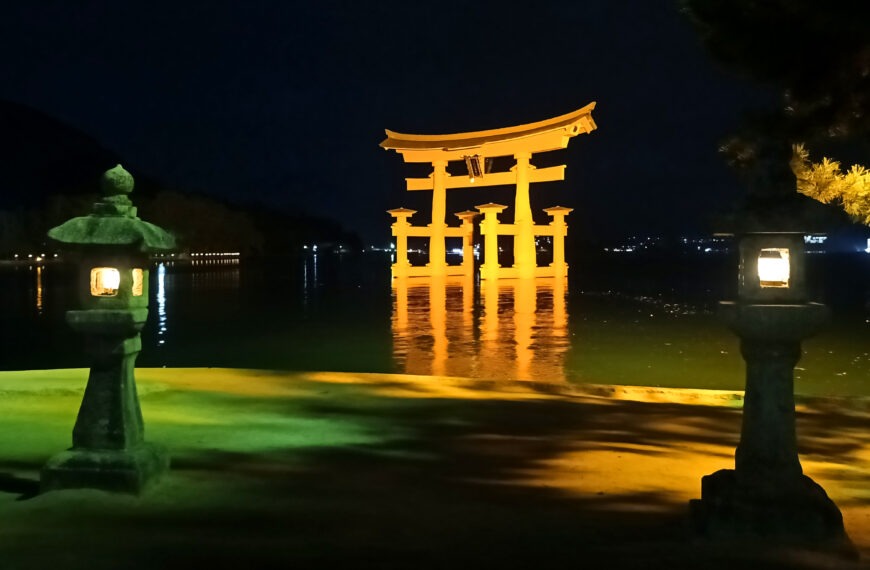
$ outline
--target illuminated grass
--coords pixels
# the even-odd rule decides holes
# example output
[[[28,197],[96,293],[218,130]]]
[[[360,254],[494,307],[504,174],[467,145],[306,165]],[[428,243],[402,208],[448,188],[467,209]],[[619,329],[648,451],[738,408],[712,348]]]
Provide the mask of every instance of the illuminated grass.
[[[138,369],[137,375],[148,440],[168,447],[174,464],[169,475],[140,498],[86,490],[54,492],[33,497],[39,469],[48,457],[68,446],[87,371],[79,370],[0,373],[0,516],[5,568],[117,569],[288,566],[323,567],[333,564],[423,568],[514,566],[544,560],[599,566],[606,561],[654,560],[650,567],[751,567],[758,553],[744,548],[724,551],[684,540],[686,500],[698,495],[701,475],[732,465],[741,416],[729,393],[609,387],[610,398],[593,397],[569,386],[380,374],[294,373],[216,369]],[[866,412],[826,410],[808,404],[799,421],[807,473],[816,478],[843,509],[848,531],[860,547],[870,546],[870,511],[863,488],[870,449]]]

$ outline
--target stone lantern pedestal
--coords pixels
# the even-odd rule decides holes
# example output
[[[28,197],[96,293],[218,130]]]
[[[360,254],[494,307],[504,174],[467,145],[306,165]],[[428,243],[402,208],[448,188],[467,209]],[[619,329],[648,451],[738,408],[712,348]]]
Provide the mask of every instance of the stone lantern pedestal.
[[[704,534],[715,537],[772,538],[798,542],[828,543],[836,548],[849,546],[840,511],[818,484],[802,473],[797,446],[793,381],[793,370],[801,355],[801,341],[817,332],[830,316],[826,306],[815,303],[771,305],[721,302],[720,317],[741,338],[741,352],[746,363],[746,384],[741,435],[735,458],[735,469],[724,469],[702,478],[701,499],[691,502],[695,523]]]
[[[170,458],[163,448],[144,441],[144,425],[134,377],[135,360],[141,350],[140,332],[147,316],[147,308],[138,310],[72,311],[67,312],[67,323],[76,331],[84,335],[90,370],[84,395],[73,431],[72,448],[52,457],[41,471],[41,490],[75,488],[96,488],[104,490],[138,493],[151,481],[168,469]]]

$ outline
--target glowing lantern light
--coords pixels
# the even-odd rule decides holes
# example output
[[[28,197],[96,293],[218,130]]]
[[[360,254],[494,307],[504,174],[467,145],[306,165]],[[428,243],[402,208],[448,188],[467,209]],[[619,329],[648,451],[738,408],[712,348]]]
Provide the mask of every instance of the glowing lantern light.
[[[144,273],[143,269],[139,268],[134,268],[132,271],[133,282],[132,285],[132,296],[143,296],[144,278]]]
[[[110,267],[97,267],[90,270],[90,294],[97,297],[106,296],[113,296],[117,295],[120,284],[120,273],[118,269]]]
[[[759,252],[758,261],[758,271],[759,283],[762,288],[775,287],[781,288],[789,286],[790,269],[789,258],[789,250],[786,248],[764,248]]]

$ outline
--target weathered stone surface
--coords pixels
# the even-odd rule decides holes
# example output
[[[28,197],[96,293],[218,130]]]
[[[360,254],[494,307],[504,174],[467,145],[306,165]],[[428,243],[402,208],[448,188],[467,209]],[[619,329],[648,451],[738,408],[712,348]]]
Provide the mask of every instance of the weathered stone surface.
[[[100,181],[100,187],[104,195],[108,196],[128,194],[132,192],[135,181],[131,174],[119,164],[114,167],[104,172]]]
[[[88,334],[130,336],[141,331],[147,319],[148,310],[143,308],[138,309],[116,310],[102,310],[96,309],[67,311],[66,320],[68,325],[77,332]]]
[[[135,447],[121,450],[101,449],[80,449],[74,448],[52,457],[42,469],[40,480],[40,488],[42,492],[55,490],[85,488],[139,494],[169,469],[169,456],[162,448],[153,444],[143,442]]]
[[[728,539],[744,539],[792,543],[838,551],[850,556],[856,553],[845,531],[840,511],[821,486],[802,474],[792,484],[771,492],[770,488],[741,483],[735,470],[725,469],[702,478],[702,498],[691,502],[693,520],[697,530],[706,536]]]
[[[116,246],[142,252],[166,251],[176,248],[175,239],[171,234],[159,227],[138,218],[136,209],[127,195],[132,191],[134,183],[132,177],[120,164],[104,173],[100,184],[105,197],[94,204],[90,215],[73,218],[48,231],[48,237],[64,244],[89,247],[98,246]]]
[[[55,240],[66,244],[83,245],[117,245],[134,247],[140,251],[166,251],[175,248],[175,241],[172,236],[157,226],[134,217],[120,216],[110,216],[102,214],[92,214],[71,219],[49,231],[48,236]]]
[[[830,311],[825,305],[817,303],[785,304],[751,304],[739,302],[721,301],[718,307],[718,316],[730,329],[742,339],[757,339],[765,341],[800,341],[817,333],[830,318]]]
[[[87,384],[73,432],[73,447],[77,449],[133,449],[144,440],[144,426],[134,378],[135,359],[141,349],[141,340],[138,334],[123,340],[116,337],[89,337],[87,347],[90,354],[91,366]]]

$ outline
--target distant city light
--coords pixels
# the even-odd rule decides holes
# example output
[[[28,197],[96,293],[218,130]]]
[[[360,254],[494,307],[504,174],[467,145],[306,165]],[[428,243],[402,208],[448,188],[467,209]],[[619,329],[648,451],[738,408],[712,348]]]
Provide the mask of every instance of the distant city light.
[[[158,278],[157,303],[158,323],[159,327],[158,338],[158,345],[164,345],[167,328],[166,292],[165,279],[166,281],[166,268],[164,263],[159,263],[157,270]]]
[[[665,252],[670,250],[706,254],[712,254],[725,253],[731,251],[732,243],[730,239],[717,236],[693,237],[680,237],[672,240],[668,238],[653,236],[631,236],[615,243],[612,242],[601,249],[606,252],[624,253]]]

